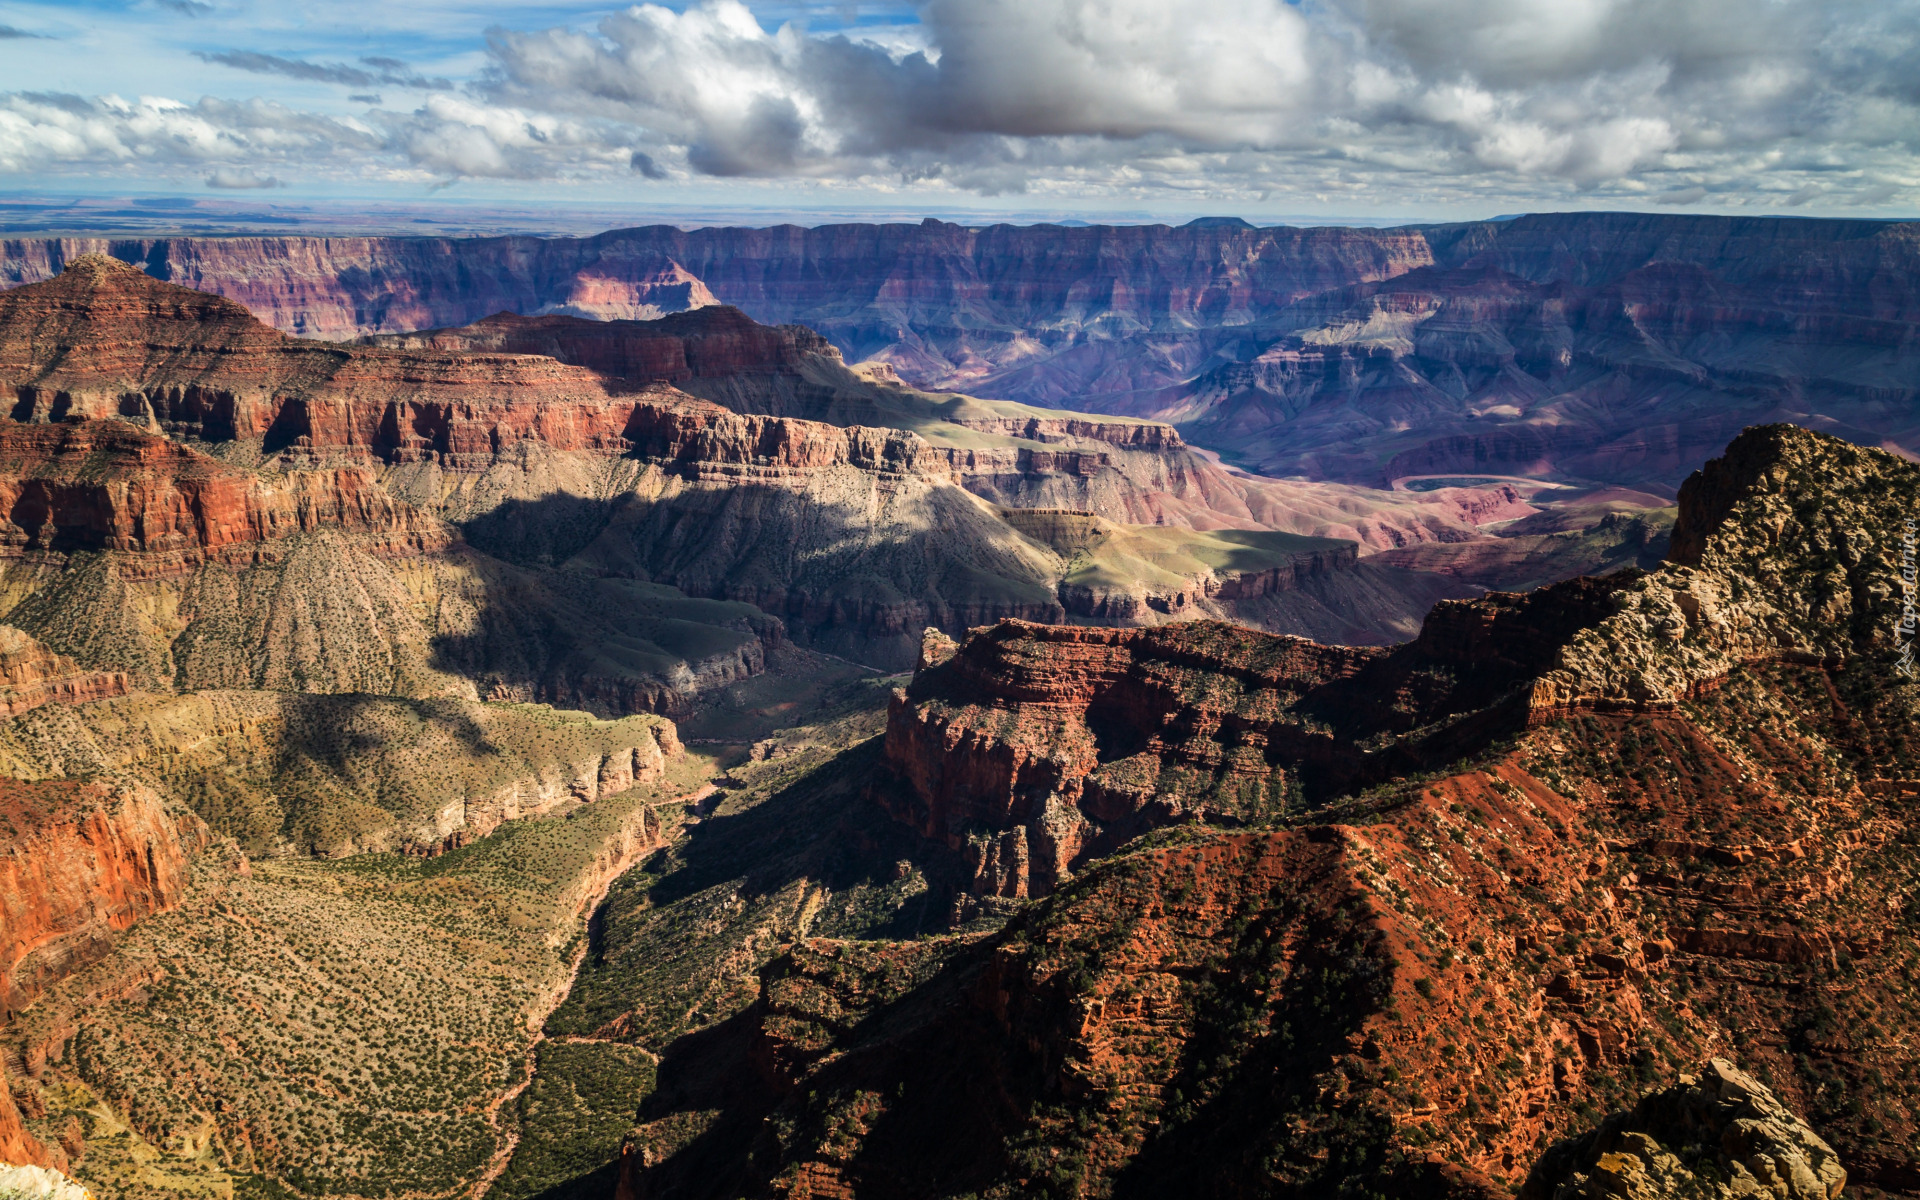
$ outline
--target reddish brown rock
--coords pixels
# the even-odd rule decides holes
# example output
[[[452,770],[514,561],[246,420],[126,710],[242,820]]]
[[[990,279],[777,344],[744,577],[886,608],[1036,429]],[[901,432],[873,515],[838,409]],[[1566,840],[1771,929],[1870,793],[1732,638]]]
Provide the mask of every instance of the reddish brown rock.
[[[104,954],[114,935],[144,917],[176,906],[186,885],[187,853],[206,836],[198,820],[171,815],[155,792],[143,787],[55,779],[36,783],[5,781],[0,787],[0,923],[0,1010],[19,1010],[54,981]]]
[[[29,1165],[61,1169],[66,1165],[66,1157],[60,1148],[47,1146],[27,1132],[23,1124],[20,1110],[9,1088],[4,1068],[0,1066],[0,1164]]]
[[[5,243],[0,278],[24,283],[49,278],[85,252],[114,254],[171,281],[231,296],[289,332],[335,337],[462,325],[501,311],[631,317],[719,300],[768,323],[806,323],[854,359],[882,358],[912,383],[1043,405],[1068,405],[1175,421],[1191,438],[1278,473],[1365,482],[1421,473],[1537,474],[1670,485],[1749,422],[1800,419],[1868,444],[1915,445],[1906,403],[1915,393],[1915,224],[1616,213],[1568,213],[1396,230],[1256,228],[1243,225],[1103,228],[838,225],[807,229],[631,229],[589,238],[364,238],[50,239]]]
[[[1416,642],[1390,650],[1326,646],[1205,621],[1142,630],[1045,627],[1011,622],[979,632],[954,654],[917,672],[912,688],[895,693],[887,730],[887,759],[910,786],[900,816],[922,834],[968,850],[977,864],[976,890],[983,895],[1044,895],[1078,866],[1154,826],[1192,819],[1234,823],[1274,819],[1313,800],[1439,764],[1530,721],[1531,679],[1557,663],[1561,646],[1614,611],[1609,598],[1628,579],[1578,580],[1526,596],[1498,595],[1437,605]]]
[[[0,557],[93,550],[121,552],[124,572],[134,576],[185,571],[207,560],[239,565],[274,555],[284,538],[325,528],[362,535],[375,552],[408,553],[445,547],[451,535],[439,522],[391,498],[365,468],[340,467],[290,472],[267,478],[223,463],[196,450],[114,419],[27,425],[0,419]]]
[[[763,326],[731,306],[707,306],[650,320],[588,320],[564,315],[524,316],[502,311],[470,325],[367,339],[366,344],[390,348],[433,351],[477,351],[543,356],[588,369],[605,378],[639,384],[657,382],[677,384],[745,375],[797,374],[814,358],[840,356],[825,339],[803,326]]]
[[[811,229],[628,229],[589,238],[295,238],[57,239],[4,242],[0,279],[23,283],[50,278],[84,253],[108,254],[145,265],[161,278],[233,298],[288,332],[331,338],[462,325],[504,310],[525,314],[571,309],[593,316],[639,316],[645,307],[692,306],[712,296],[771,322],[800,322],[864,348],[902,341],[897,362],[925,356],[989,369],[995,344],[1012,340],[1003,328],[968,335],[946,324],[959,304],[985,302],[1015,323],[1071,315],[1097,296],[1096,314],[1156,327],[1172,320],[1196,325],[1275,308],[1298,297],[1362,279],[1383,278],[1432,261],[1431,239],[1420,231],[1227,227],[995,227],[977,230],[930,220],[919,225],[832,225]],[[659,291],[693,281],[703,289],[669,297]]]

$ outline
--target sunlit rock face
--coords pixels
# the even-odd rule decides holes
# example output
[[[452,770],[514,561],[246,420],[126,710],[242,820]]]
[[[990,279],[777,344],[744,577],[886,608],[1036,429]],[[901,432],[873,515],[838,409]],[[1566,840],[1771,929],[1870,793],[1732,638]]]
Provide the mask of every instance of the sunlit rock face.
[[[1787,419],[1864,443],[1920,450],[1911,404],[1920,376],[1913,347],[1920,240],[1914,224],[1631,214],[1548,214],[1503,221],[1386,230],[1254,228],[1246,226],[968,228],[939,224],[768,229],[629,229],[585,239],[46,239],[9,243],[0,279],[44,280],[83,252],[110,252],[167,279],[235,298],[281,329],[332,338],[459,326],[502,312],[632,318],[732,304],[760,322],[814,328],[852,361],[878,359],[918,386],[1173,422],[1192,440],[1275,475],[1375,484],[1418,474],[1514,474],[1669,487],[1748,424]]]

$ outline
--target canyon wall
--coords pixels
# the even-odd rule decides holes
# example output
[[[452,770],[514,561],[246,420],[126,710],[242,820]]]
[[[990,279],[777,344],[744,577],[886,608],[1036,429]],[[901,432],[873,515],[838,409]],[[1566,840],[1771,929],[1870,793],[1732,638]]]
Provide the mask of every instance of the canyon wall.
[[[1752,428],[1682,488],[1681,563],[1438,606],[1417,641],[1388,651],[1331,647],[1203,622],[1150,630],[1065,629],[1005,623],[956,644],[931,634],[911,686],[895,695],[872,801],[896,822],[956,855],[963,867],[946,938],[802,937],[761,971],[757,998],[723,1026],[663,1046],[660,1078],[622,1152],[623,1195],[677,1194],[698,1184],[742,1195],[1004,1192],[1325,1195],[1348,1189],[1450,1200],[1655,1193],[1836,1197],[1849,1185],[1904,1195],[1920,1183],[1909,1029],[1920,1017],[1911,887],[1920,756],[1897,573],[1920,470],[1897,456],[1786,426]],[[714,1060],[753,1064],[720,1082],[701,1070]]]
[[[334,338],[461,325],[503,311],[628,316],[674,304],[730,303],[760,322],[810,326],[851,359],[880,359],[920,386],[1171,421],[1197,441],[1270,474],[1372,484],[1417,474],[1508,474],[1669,487],[1746,424],[1787,419],[1866,443],[1920,452],[1913,416],[1920,226],[1890,222],[1581,213],[1387,230],[1256,228],[1228,223],[1116,228],[907,226],[615,231],[588,239],[227,238],[17,240],[0,245],[0,279],[43,280],[86,253],[112,254],[157,276],[235,298],[283,329]]]
[[[695,686],[753,665],[784,634],[746,609],[703,616],[728,630],[682,669],[623,671],[590,644],[636,647],[648,661],[672,657],[669,620],[629,630],[632,613],[572,593],[616,590],[620,578],[772,614],[796,640],[865,662],[902,667],[926,624],[958,631],[1005,617],[1153,621],[1194,609],[1345,640],[1380,641],[1410,633],[1425,605],[1460,586],[1356,565],[1351,554],[1323,556],[1306,570],[1257,553],[1258,569],[1181,568],[1141,596],[1063,579],[1072,567],[1010,526],[1002,512],[1048,505],[1103,512],[1111,521],[1212,529],[1311,524],[1377,542],[1477,537],[1477,524],[1530,510],[1511,489],[1396,495],[1386,504],[1333,494],[1306,502],[1205,460],[1168,426],[1124,418],[1097,419],[915,390],[882,371],[848,369],[833,346],[804,328],[760,326],[722,305],[647,322],[497,315],[477,324],[342,346],[293,338],[265,326],[232,301],[161,282],[122,262],[93,254],[52,280],[0,293],[0,386],[15,392],[14,420],[0,425],[0,557],[13,556],[25,600],[23,628],[90,666],[125,671],[148,686],[261,687],[471,696],[476,686],[607,711],[683,711]],[[181,578],[182,596],[148,604],[160,618],[133,622],[107,591]],[[41,578],[75,556],[99,552],[104,592]],[[109,626],[121,648],[106,656],[82,653]],[[607,583],[544,574],[570,561]]]
[[[921,224],[681,230],[665,226],[615,231],[587,239],[301,238],[49,239],[0,241],[0,282],[23,283],[51,278],[83,254],[104,254],[137,264],[158,278],[230,297],[289,333],[332,338],[463,325],[503,311],[532,315],[571,309],[583,287],[597,293],[599,317],[613,307],[649,302],[661,270],[677,267],[700,280],[711,295],[769,324],[800,323],[820,331],[859,358],[896,342],[899,324],[950,331],[962,305],[977,304],[994,317],[986,336],[1010,341],[1020,328],[1052,319],[1123,317],[1150,328],[1171,319],[1212,325],[1345,284],[1394,275],[1432,261],[1433,251],[1421,230],[1114,227],[996,227],[980,231],[929,220]]]
[[[197,819],[170,814],[159,795],[146,787],[62,780],[31,783],[9,780],[0,789],[8,833],[0,853],[0,926],[0,1011],[11,1013],[25,1006],[49,984],[104,954],[113,936],[144,917],[176,905],[187,882],[187,854],[206,837]]]

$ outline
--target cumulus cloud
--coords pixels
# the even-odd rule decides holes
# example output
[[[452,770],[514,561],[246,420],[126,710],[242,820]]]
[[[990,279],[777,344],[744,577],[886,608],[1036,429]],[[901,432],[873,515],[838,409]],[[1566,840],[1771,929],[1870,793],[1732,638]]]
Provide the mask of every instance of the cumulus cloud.
[[[984,191],[1095,178],[1110,186],[1179,186],[1221,171],[1242,187],[1270,187],[1249,164],[1284,164],[1311,188],[1384,177],[1415,188],[1491,176],[1553,188],[1677,192],[1720,187],[1784,147],[1833,148],[1856,167],[1898,169],[1920,124],[1920,5],[1910,0],[1331,0],[1302,5],[1260,0],[924,0],[916,37],[810,36],[794,24],[768,31],[739,0],[706,0],[682,12],[645,4],[606,18],[593,30],[495,31],[491,98],[527,109],[591,117],[663,143],[690,172],[721,176],[938,178]],[[1783,161],[1764,164],[1782,198],[1805,185]]]
[[[927,185],[987,192],[1315,198],[1340,202],[1536,202],[1580,196],[1673,204],[1889,205],[1920,195],[1920,0],[1181,0],[918,0],[918,22],[819,34],[795,22],[769,29],[741,0],[700,0],[681,11],[642,3],[583,27],[489,31],[486,68],[465,87],[424,77],[396,58],[324,63],[235,49],[201,57],[248,72],[358,88],[401,87],[431,92],[417,108],[345,121],[274,111],[313,169],[399,172],[440,179],[798,179],[894,188]],[[49,101],[16,96],[0,104],[0,161],[112,161],[120,153],[174,162],[216,144],[266,154],[260,116],[228,127],[218,100],[167,109],[159,100],[82,118]],[[272,168],[277,160],[233,158],[234,166]]]

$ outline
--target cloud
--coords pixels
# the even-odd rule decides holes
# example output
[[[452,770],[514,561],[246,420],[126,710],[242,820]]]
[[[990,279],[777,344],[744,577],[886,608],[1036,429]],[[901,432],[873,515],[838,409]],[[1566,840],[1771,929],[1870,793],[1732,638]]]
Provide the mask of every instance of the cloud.
[[[249,170],[223,167],[215,169],[205,179],[206,186],[213,189],[230,190],[268,189],[286,187],[284,183],[272,176],[261,176]]]
[[[314,63],[251,51],[197,52],[193,54],[204,61],[258,74],[274,74],[307,81],[332,83],[355,87],[383,85],[426,90],[452,90],[453,84],[445,78],[426,78],[412,71],[408,64],[391,58],[365,58],[360,62],[375,69],[370,71],[343,64]]]
[[[23,172],[60,164],[79,164],[93,169],[140,168],[164,172],[171,168],[230,167],[255,171],[277,164],[321,162],[379,150],[385,142],[378,132],[357,122],[337,120],[258,100],[237,103],[209,98],[192,105],[154,96],[128,101],[116,96],[90,98],[56,93],[0,94],[0,171]]]
[[[46,35],[37,34],[6,25],[0,25],[0,40],[23,39],[40,39]]]
[[[209,15],[216,11],[213,5],[195,0],[154,0],[159,7],[190,17],[196,17]]]
[[[220,102],[0,98],[0,159],[92,171],[116,164],[221,163],[269,177],[297,152],[303,174],[421,179],[777,180],[882,189],[1378,206],[1498,205],[1493,211],[1567,203],[1880,206],[1910,201],[1920,187],[1920,0],[1182,0],[918,0],[916,22],[816,34],[797,22],[768,28],[741,0],[698,0],[680,10],[640,3],[582,27],[488,30],[484,63],[465,85],[423,76],[397,57],[324,62],[237,48],[199,57],[260,76],[341,85],[374,110],[352,120]],[[380,109],[382,86],[429,93],[411,112]]]
[[[729,177],[936,180],[985,192],[1035,186],[1179,187],[1211,179],[1233,188],[1270,189],[1254,160],[1291,168],[1296,189],[1391,177],[1401,188],[1471,188],[1490,178],[1535,191],[1712,189],[1781,147],[1827,148],[1853,160],[1904,154],[1920,120],[1920,2],[1895,0],[1329,0],[1303,5],[1261,0],[924,0],[915,36],[810,36],[794,24],[767,31],[739,0],[705,0],[680,12],[645,4],[603,19],[591,33],[567,28],[491,34],[491,99],[521,109],[591,118],[664,145],[693,173]],[[1782,196],[1804,183],[1780,175]]]

